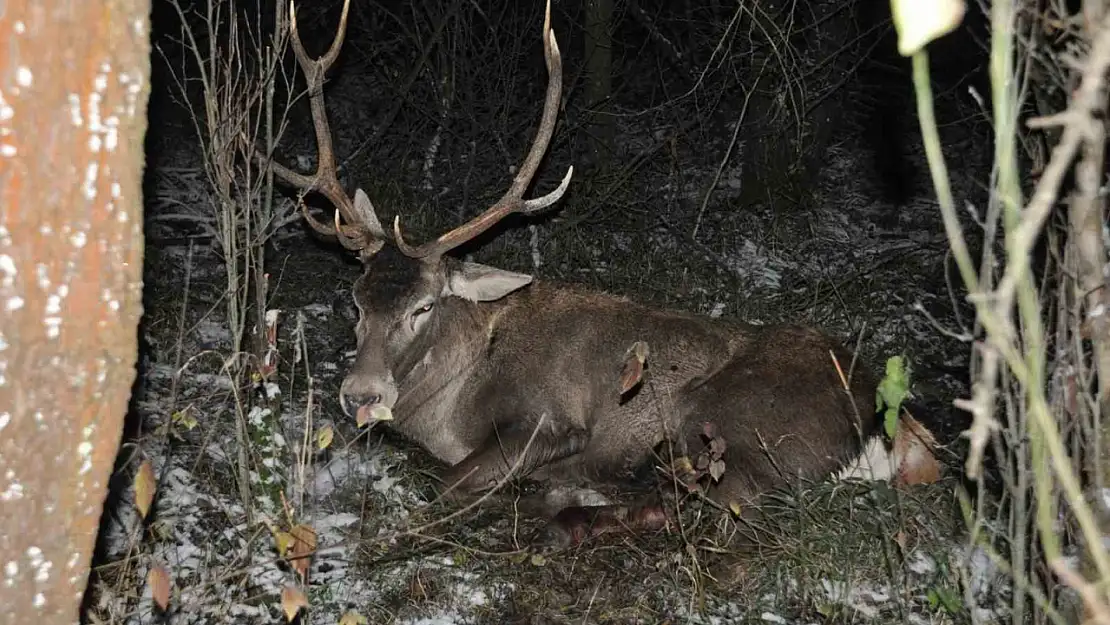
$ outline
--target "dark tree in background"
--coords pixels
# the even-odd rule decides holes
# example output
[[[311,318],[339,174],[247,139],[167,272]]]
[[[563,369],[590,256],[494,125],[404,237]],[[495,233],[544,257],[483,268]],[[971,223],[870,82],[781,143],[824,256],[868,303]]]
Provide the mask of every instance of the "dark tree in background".
[[[613,118],[598,110],[612,94],[612,43],[610,33],[614,0],[585,0],[584,5],[585,10],[584,41],[584,51],[583,56],[586,68],[585,87],[583,98],[586,108],[595,110],[590,116],[591,123],[588,129],[590,147],[587,156],[595,165],[600,165],[610,160],[615,125]]]
[[[68,3],[15,0],[0,10],[0,143],[0,299],[5,312],[0,317],[0,571],[0,623],[74,623],[83,594],[109,476],[115,457],[135,371],[138,323],[141,311],[143,237],[141,176],[149,75],[149,0]]]

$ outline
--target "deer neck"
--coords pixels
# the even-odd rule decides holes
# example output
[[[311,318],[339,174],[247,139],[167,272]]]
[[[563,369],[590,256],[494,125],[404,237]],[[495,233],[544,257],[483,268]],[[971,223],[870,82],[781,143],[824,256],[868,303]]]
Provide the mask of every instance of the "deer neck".
[[[476,303],[452,297],[441,306],[440,315],[420,340],[424,343],[421,356],[400,378],[396,417],[401,420],[433,411],[451,413],[464,382],[480,362],[488,344],[501,307],[494,303]]]

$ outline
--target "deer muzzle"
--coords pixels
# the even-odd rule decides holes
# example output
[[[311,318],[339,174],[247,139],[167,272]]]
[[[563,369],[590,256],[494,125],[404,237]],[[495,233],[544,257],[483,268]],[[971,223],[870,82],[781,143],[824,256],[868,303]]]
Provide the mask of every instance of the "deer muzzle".
[[[389,414],[388,410],[378,410],[378,408],[392,409],[397,399],[398,391],[390,373],[383,376],[371,376],[353,372],[343,380],[340,391],[340,402],[345,414],[353,418],[358,418],[360,422],[364,421],[363,416],[374,414]],[[377,418],[373,420],[384,420]]]

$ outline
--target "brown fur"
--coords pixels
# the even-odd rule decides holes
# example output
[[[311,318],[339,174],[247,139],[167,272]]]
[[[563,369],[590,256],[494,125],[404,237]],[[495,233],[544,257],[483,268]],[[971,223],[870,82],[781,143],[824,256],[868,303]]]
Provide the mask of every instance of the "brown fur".
[[[726,473],[709,494],[721,504],[744,503],[795,476],[818,478],[840,469],[875,431],[873,380],[860,364],[852,373],[852,398],[845,392],[829,351],[835,354],[846,375],[854,359],[844,348],[818,330],[796,326],[757,326],[646,307],[630,300],[576,287],[535,281],[489,303],[438,294],[462,265],[451,257],[435,260],[434,267],[387,251],[367,260],[366,272],[356,285],[355,298],[362,313],[359,356],[342,389],[354,398],[379,394],[387,360],[397,364],[394,420],[384,424],[410,438],[450,466],[444,480],[465,491],[480,491],[501,479],[518,458],[543,415],[547,415],[517,474],[564,484],[616,483],[626,479],[666,440],[692,455],[702,449],[704,423],[712,423],[726,443]],[[647,341],[650,351],[644,382],[630,397],[617,395],[623,356],[635,341]],[[417,303],[439,297],[420,332],[404,347],[381,335],[381,328],[397,327]],[[411,281],[403,289],[393,282],[386,298],[377,284],[404,275]]]

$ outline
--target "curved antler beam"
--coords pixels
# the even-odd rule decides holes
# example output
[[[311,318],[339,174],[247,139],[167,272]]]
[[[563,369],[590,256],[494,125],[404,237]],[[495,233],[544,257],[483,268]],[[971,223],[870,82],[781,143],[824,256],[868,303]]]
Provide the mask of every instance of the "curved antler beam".
[[[304,192],[315,191],[327,198],[335,207],[334,226],[319,220],[310,213],[302,197],[299,202],[301,212],[309,226],[322,235],[336,238],[344,248],[365,255],[377,252],[387,239],[368,199],[360,189],[353,199],[347,194],[338,178],[332,138],[323,98],[323,87],[325,75],[338,58],[345,39],[351,0],[345,0],[336,33],[327,51],[317,59],[309,57],[299,33],[295,3],[291,0],[289,10],[289,25],[291,45],[306,82],[318,154],[317,168],[313,174],[302,174],[272,160],[271,156],[255,148],[254,155],[259,162],[269,166],[275,175],[286,183],[299,188]]]
[[[571,166],[558,189],[544,196],[530,200],[523,200],[524,192],[532,180],[546,151],[552,137],[560,103],[562,80],[561,56],[555,35],[551,27],[550,4],[549,0],[546,6],[543,30],[544,53],[549,76],[541,121],[532,145],[510,187],[499,201],[479,215],[430,242],[414,247],[404,241],[398,218],[394,220],[394,237],[396,245],[405,255],[415,258],[436,257],[476,237],[510,214],[514,213],[533,214],[553,204],[561,198],[569,185],[573,170]]]

